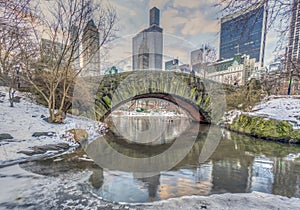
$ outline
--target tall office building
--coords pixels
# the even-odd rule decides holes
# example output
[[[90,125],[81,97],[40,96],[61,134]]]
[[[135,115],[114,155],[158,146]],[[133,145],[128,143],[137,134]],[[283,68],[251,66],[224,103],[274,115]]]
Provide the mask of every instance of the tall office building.
[[[98,29],[95,24],[93,20],[89,20],[87,24],[83,31],[83,35],[82,38],[83,42],[82,46],[83,60],[83,67],[84,69],[82,75],[96,76],[100,75],[100,46],[100,38]]]
[[[299,68],[300,62],[300,32],[299,34],[300,26],[300,5],[299,0],[294,0],[294,4],[293,4],[291,20],[290,25],[290,30],[288,44],[286,55],[286,67],[285,65],[286,70],[290,70],[294,69]]]
[[[73,62],[73,67],[75,70],[79,70],[80,68],[80,45],[79,38],[80,40],[79,33],[79,28],[77,26],[73,25],[72,24],[70,31],[70,41],[74,51],[72,56]]]
[[[257,8],[247,10],[247,12],[238,12],[227,16],[221,19],[220,44],[220,59],[226,59],[233,58],[235,54],[244,54],[248,55],[252,58],[255,58],[258,63],[262,66],[264,63],[265,39],[266,39],[267,6],[267,4]]]
[[[145,29],[139,33],[133,38],[132,51],[133,55],[132,58],[133,66],[133,70],[148,70],[146,69],[155,70],[155,69],[162,70],[162,64],[163,42],[163,29],[159,26],[160,18],[160,13],[158,8],[154,7],[150,11],[150,16],[149,21],[150,25],[149,28]]]

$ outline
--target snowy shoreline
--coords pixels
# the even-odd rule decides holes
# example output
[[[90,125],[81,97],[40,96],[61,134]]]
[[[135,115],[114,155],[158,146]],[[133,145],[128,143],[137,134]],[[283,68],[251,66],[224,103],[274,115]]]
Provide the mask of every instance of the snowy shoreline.
[[[54,124],[46,122],[43,118],[49,115],[47,108],[39,105],[29,98],[27,93],[17,92],[15,95],[21,97],[20,102],[14,104],[14,108],[9,106],[7,87],[0,87],[0,92],[6,95],[1,98],[0,109],[0,134],[10,135],[11,138],[0,139],[0,165],[10,165],[16,163],[49,156],[64,152],[68,149],[72,150],[80,145],[74,141],[74,135],[70,134],[68,131],[72,129],[84,129],[88,134],[88,140],[94,139],[100,136],[99,129],[103,124],[86,118],[73,116],[68,114],[64,124]],[[48,145],[58,145],[63,144],[68,145],[68,148],[59,150],[50,150],[43,154],[38,154],[30,156],[19,152],[22,151],[29,151],[36,147],[42,147]]]

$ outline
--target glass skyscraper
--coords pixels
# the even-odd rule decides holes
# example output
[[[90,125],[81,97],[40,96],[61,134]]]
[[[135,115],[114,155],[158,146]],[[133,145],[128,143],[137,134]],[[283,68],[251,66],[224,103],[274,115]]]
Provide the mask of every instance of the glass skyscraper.
[[[149,28],[145,29],[133,37],[132,43],[132,47],[133,57],[132,55],[133,63],[133,70],[156,70],[154,69],[161,70],[162,68],[162,63],[163,41],[163,29],[159,25],[159,10],[154,6],[150,11],[150,24]]]
[[[243,54],[250,55],[251,58],[256,58],[256,62],[259,62],[261,66],[264,64],[264,55],[266,32],[266,5],[253,9],[246,12],[238,12],[227,16],[221,19],[220,45],[220,59],[226,59],[233,58],[235,54]]]

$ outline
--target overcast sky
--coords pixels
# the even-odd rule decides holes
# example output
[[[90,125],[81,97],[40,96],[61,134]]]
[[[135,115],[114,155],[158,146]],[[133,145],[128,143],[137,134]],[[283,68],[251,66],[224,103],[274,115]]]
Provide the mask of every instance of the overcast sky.
[[[128,60],[120,65],[126,65],[125,69],[130,68],[132,37],[137,33],[149,26],[149,10],[155,6],[160,10],[160,25],[164,31],[164,53],[165,59],[177,58],[184,63],[190,63],[190,52],[200,47],[204,44],[209,44],[217,50],[217,55],[218,57],[220,21],[221,14],[218,12],[218,8],[213,6],[216,0],[105,0],[115,7],[119,16],[119,30],[117,36],[120,38],[115,40],[112,44],[114,46],[110,56],[112,63],[117,63],[122,60]],[[272,54],[276,40],[273,35],[271,40],[267,35],[267,42],[265,58],[267,64],[273,60],[274,58]]]

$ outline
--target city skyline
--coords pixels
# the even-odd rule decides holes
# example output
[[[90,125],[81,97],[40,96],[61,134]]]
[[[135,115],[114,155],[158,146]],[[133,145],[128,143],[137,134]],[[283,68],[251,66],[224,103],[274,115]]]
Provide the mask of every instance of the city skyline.
[[[173,59],[178,59],[184,63],[190,64],[190,53],[195,50],[201,48],[204,44],[208,44],[216,49],[216,54],[219,55],[219,49],[220,33],[221,23],[220,25],[221,15],[217,8],[212,5],[217,2],[214,0],[203,2],[188,0],[183,2],[178,0],[146,1],[145,0],[131,1],[110,0],[109,3],[116,8],[120,18],[119,25],[120,30],[117,35],[117,39],[111,43],[112,49],[112,54],[117,54],[113,52],[118,52],[119,57],[114,60],[112,55],[111,58],[111,62],[120,66],[125,65],[124,69],[130,70],[131,66],[126,60],[132,54],[131,50],[131,42],[129,40],[139,32],[146,28],[149,22],[148,15],[148,11],[155,6],[160,10],[161,16],[160,20],[161,26],[164,30],[164,62]],[[266,38],[265,59],[265,65],[267,65],[274,60],[274,51],[278,37],[274,36],[275,31],[269,31]],[[120,55],[124,56],[120,59]]]

